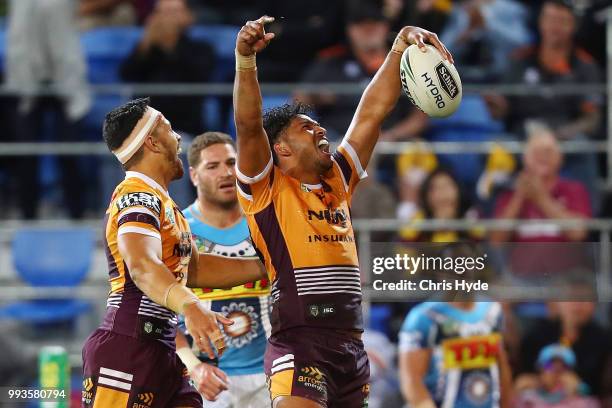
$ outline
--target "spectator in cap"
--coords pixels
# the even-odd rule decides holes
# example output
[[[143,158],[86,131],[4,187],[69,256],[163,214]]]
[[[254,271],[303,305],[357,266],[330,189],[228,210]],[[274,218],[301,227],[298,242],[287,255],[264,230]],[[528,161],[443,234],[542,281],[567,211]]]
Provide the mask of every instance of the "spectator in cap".
[[[537,359],[538,375],[527,374],[516,379],[515,388],[518,395],[517,408],[527,407],[532,408],[562,407],[569,408],[595,408],[600,406],[596,400],[585,396],[588,392],[588,387],[578,376],[574,371],[576,360],[575,354],[570,348],[560,344],[551,344],[544,347],[540,352]]]
[[[348,83],[366,85],[383,63],[391,45],[388,42],[390,27],[380,8],[370,3],[365,3],[358,7],[354,6],[348,9],[346,31],[348,46],[335,54],[318,60],[307,69],[301,80],[306,83]],[[331,92],[313,93],[301,88],[296,94],[296,98],[313,106],[321,121],[327,124],[328,137],[339,140],[347,130],[359,102],[359,95],[338,95]],[[405,100],[397,104],[384,123],[381,140],[393,140],[412,137],[421,133],[427,125],[427,117],[411,105],[403,95]]]
[[[539,16],[538,25],[540,41],[536,45],[518,50],[503,78],[503,83],[519,85],[523,88],[544,85],[553,87],[557,85],[578,85],[602,82],[602,76],[592,57],[576,45],[575,41],[577,26],[577,19],[567,2],[560,0],[545,0]],[[526,123],[531,120],[540,120],[553,129],[557,138],[561,140],[582,140],[596,138],[600,125],[603,100],[601,94],[559,94],[544,92],[534,94],[509,96],[489,95],[485,97],[492,115],[497,118],[505,119],[508,130],[521,139],[525,133]],[[598,175],[596,157],[592,153],[568,154],[564,163],[564,173],[569,177],[579,180],[585,184],[591,196],[593,213],[598,213],[599,203],[599,192],[595,185]]]

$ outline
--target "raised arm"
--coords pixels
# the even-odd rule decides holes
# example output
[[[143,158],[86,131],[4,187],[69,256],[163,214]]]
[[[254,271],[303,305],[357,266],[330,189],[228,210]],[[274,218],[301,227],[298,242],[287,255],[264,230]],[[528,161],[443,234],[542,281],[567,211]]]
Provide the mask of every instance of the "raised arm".
[[[242,28],[238,34],[236,42],[236,73],[233,94],[234,114],[237,134],[238,168],[239,172],[248,177],[255,177],[263,172],[270,161],[271,155],[267,137],[263,126],[262,113],[262,99],[257,77],[256,62],[256,53],[264,49],[273,37],[274,33],[265,33],[264,25],[273,21],[272,17],[264,16],[255,21],[248,21]]]
[[[391,50],[388,54],[383,64],[365,90],[348,130],[346,138],[357,154],[363,168],[367,166],[380,133],[382,124],[384,120],[394,107],[399,97],[401,88],[399,71],[401,55],[410,44],[417,44],[422,50],[426,50],[424,43],[429,43],[436,47],[446,59],[452,62],[452,56],[442,43],[438,39],[436,34],[418,27],[406,26],[398,34]]]

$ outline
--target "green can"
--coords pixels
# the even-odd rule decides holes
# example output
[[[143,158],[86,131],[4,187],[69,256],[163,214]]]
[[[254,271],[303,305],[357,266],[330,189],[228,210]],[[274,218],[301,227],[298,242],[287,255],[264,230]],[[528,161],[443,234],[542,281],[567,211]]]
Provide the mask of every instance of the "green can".
[[[70,400],[70,368],[68,354],[65,348],[61,346],[45,346],[40,349],[39,356],[39,378],[40,388],[45,389],[52,389],[62,391],[63,398],[56,399],[56,402],[41,402],[39,407],[51,408],[68,408]]]

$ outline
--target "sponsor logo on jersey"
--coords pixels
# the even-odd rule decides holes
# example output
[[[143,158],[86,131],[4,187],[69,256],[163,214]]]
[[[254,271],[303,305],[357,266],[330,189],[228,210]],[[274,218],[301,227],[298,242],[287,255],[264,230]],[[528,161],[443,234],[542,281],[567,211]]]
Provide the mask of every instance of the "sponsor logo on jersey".
[[[440,62],[435,68],[435,70],[442,88],[448,95],[452,100],[458,95],[459,91],[456,80],[454,79],[452,75],[444,64]]]
[[[308,221],[316,220],[321,221],[325,221],[329,224],[334,225],[339,225],[343,227],[347,226],[348,217],[344,209],[340,208],[331,209],[327,209],[318,211],[308,210]]]
[[[122,211],[126,208],[136,206],[142,206],[154,211],[158,216],[161,212],[161,203],[160,199],[156,196],[152,194],[145,192],[134,192],[123,195],[116,200],[116,204],[118,211]]]
[[[497,364],[501,343],[501,337],[498,333],[489,335],[477,336],[444,340],[441,345],[443,354],[443,369],[457,369],[468,370],[488,367]]]

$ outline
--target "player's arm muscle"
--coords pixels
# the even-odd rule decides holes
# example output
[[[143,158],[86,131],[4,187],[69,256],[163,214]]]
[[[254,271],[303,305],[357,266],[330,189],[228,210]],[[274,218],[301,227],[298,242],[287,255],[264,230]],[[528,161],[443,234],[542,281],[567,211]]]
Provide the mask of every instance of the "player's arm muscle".
[[[266,273],[265,268],[258,258],[225,257],[209,254],[199,253],[198,266],[194,273],[189,273],[187,285],[189,287],[224,288],[228,288],[256,281],[266,277]]]
[[[175,277],[162,261],[162,248],[161,241],[157,238],[136,233],[127,233],[118,236],[118,249],[128,268],[131,278],[139,289],[152,300],[161,305],[164,305],[164,298],[167,287],[176,282]]]
[[[400,76],[399,71],[400,55],[390,51],[383,64],[365,90],[347,132],[346,139],[351,145],[357,154],[363,168],[367,167],[369,161],[376,143],[380,135],[382,122],[396,104],[400,94]]]
[[[400,381],[401,391],[406,401],[412,406],[434,407],[432,398],[425,385],[424,380],[431,358],[431,349],[419,349],[400,353],[399,359]]]
[[[263,171],[270,160],[271,154],[266,133],[263,126],[262,98],[257,76],[257,69],[237,69],[233,89],[234,116],[237,134],[238,168],[241,173],[249,177],[257,176]],[[265,34],[263,25],[274,20],[265,16],[255,21],[248,21],[238,34],[236,42],[236,49],[237,59],[253,56],[264,48],[273,37],[271,33]]]
[[[442,55],[452,62],[452,55],[438,39],[436,34],[418,27],[406,26],[401,30],[396,39],[393,49],[399,52],[389,52],[383,64],[365,90],[348,130],[346,138],[356,152],[362,166],[366,168],[380,134],[381,126],[384,120],[394,107],[400,95],[400,77],[399,68],[401,56],[400,52],[409,44],[414,44],[424,47],[424,43],[428,42],[437,48]]]

